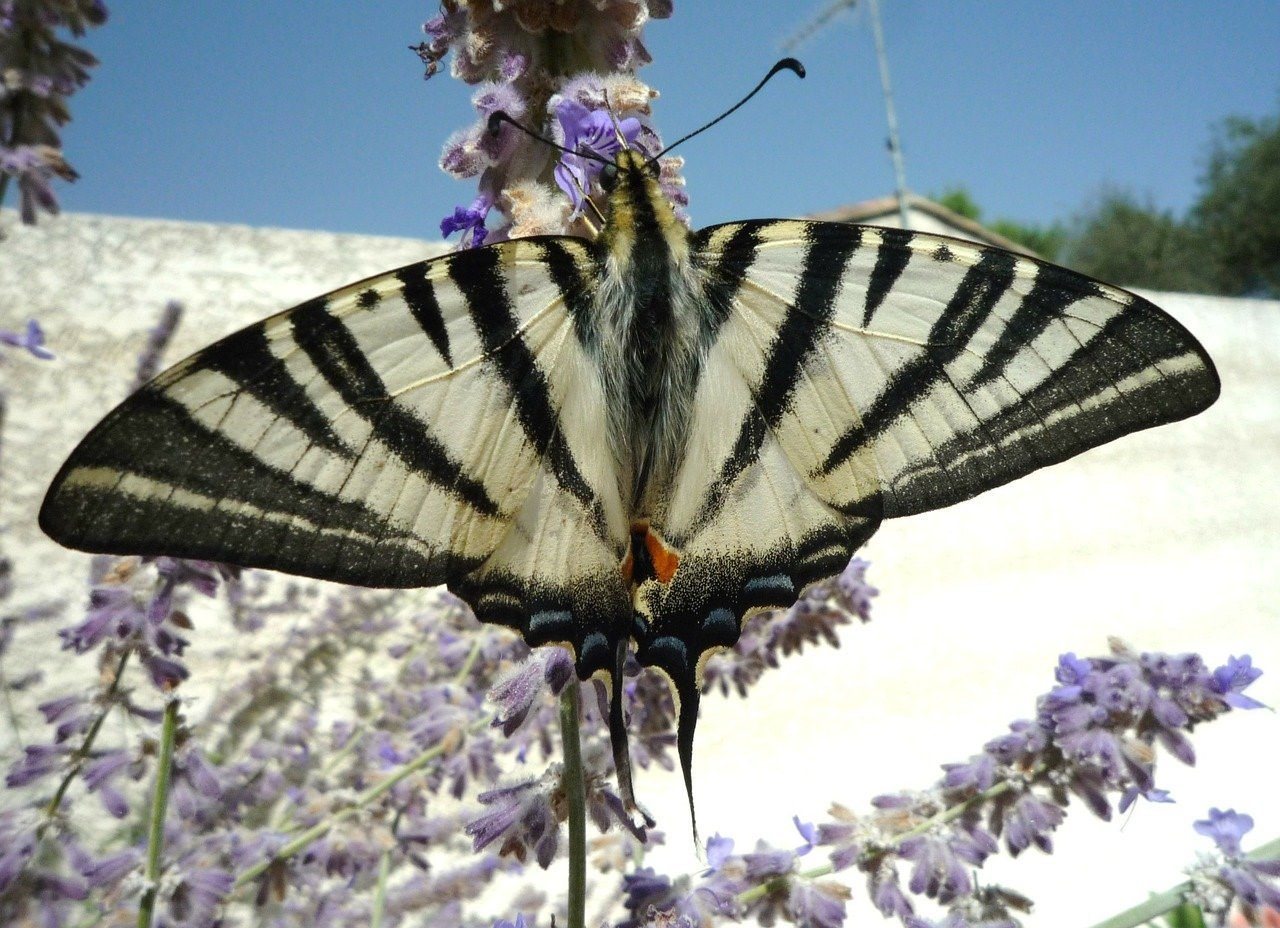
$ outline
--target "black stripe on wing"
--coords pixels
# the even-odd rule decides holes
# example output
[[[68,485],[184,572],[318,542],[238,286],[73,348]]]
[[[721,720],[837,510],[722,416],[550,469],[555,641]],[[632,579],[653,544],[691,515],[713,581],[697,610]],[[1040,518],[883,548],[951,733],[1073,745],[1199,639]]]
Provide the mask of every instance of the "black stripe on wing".
[[[861,227],[812,222],[803,228],[808,247],[794,300],[771,343],[760,383],[754,392],[753,403],[745,413],[733,449],[721,466],[720,474],[709,489],[692,531],[706,524],[718,513],[732,484],[758,457],[765,438],[790,409],[796,386],[815,348],[827,336],[848,262],[861,244]]]
[[[604,517],[597,495],[582,475],[561,429],[547,379],[519,330],[520,325],[504,283],[500,251],[494,247],[459,253],[448,262],[450,276],[465,297],[470,315],[483,347],[486,360],[505,384],[513,402],[518,421],[536,452],[547,463],[562,488],[581,502],[595,518],[597,531],[603,531]]]
[[[321,375],[351,409],[368,423],[375,438],[420,475],[484,515],[497,516],[501,508],[489,495],[483,484],[464,472],[460,463],[454,460],[426,424],[394,401],[353,335],[341,321],[328,312],[326,298],[317,298],[296,308],[289,315],[293,337]]]
[[[193,362],[197,367],[211,369],[221,374],[276,415],[287,421],[315,445],[347,460],[354,460],[358,452],[344,443],[334,431],[330,417],[316,406],[303,385],[291,376],[283,362],[271,352],[265,326],[255,326],[217,343],[201,352]]]
[[[876,260],[868,281],[862,323],[864,328],[870,326],[874,314],[906,268],[911,256],[910,243],[914,235],[909,230],[885,228],[879,230],[881,241],[877,251]]]
[[[885,387],[863,414],[861,422],[855,423],[838,439],[820,469],[822,474],[829,474],[839,467],[857,450],[884,433],[912,408],[944,374],[943,366],[964,351],[973,335],[990,316],[995,306],[1011,287],[1018,258],[1010,253],[995,249],[985,249],[975,264],[968,269],[941,315],[931,328],[923,351],[891,376]]]
[[[560,291],[573,322],[577,339],[590,354],[595,354],[598,347],[599,329],[593,314],[593,301],[594,281],[583,277],[583,268],[577,262],[582,253],[562,238],[547,237],[539,240],[542,255],[548,273]]]
[[[54,481],[40,514],[40,527],[57,541],[87,551],[202,558],[344,582],[391,587],[430,586],[476,566],[445,551],[427,551],[411,533],[387,527],[383,513],[319,490],[269,466],[219,432],[196,421],[183,405],[153,388],[140,391],[115,410],[77,448]],[[118,488],[132,474],[157,484],[155,495],[134,496]],[[114,485],[83,481],[86,474],[118,474]],[[255,511],[238,511],[246,503]]]
[[[1018,353],[1058,320],[1071,305],[1087,298],[1103,296],[1104,292],[1096,282],[1077,273],[1052,265],[1040,265],[1031,289],[1005,324],[1001,333],[984,358],[981,368],[966,387],[967,391],[991,382],[1002,376]]]
[[[1210,406],[1219,393],[1219,380],[1210,362],[1159,372],[1157,363],[1188,355],[1191,346],[1147,304],[1143,312],[1125,311],[1114,317],[1064,365],[1010,406],[986,422],[983,434],[963,433],[940,445],[932,458],[904,471],[895,482],[890,503],[894,517],[921,512],[958,502],[1047,465],[1057,463],[1130,432],[1184,419]],[[1152,375],[1148,382],[1117,390],[1117,383],[1146,371]]]
[[[706,251],[713,232],[722,227],[711,227],[694,233],[692,239],[692,259],[702,281],[706,307],[709,311],[701,321],[703,345],[708,346],[713,342],[720,327],[733,311],[734,300],[756,258],[763,232],[773,221],[740,223],[730,234],[722,247],[715,251]]]
[[[450,346],[449,334],[432,283],[426,278],[430,263],[426,262],[403,267],[394,273],[402,287],[403,297],[414,319],[430,340],[450,368],[454,367]]]

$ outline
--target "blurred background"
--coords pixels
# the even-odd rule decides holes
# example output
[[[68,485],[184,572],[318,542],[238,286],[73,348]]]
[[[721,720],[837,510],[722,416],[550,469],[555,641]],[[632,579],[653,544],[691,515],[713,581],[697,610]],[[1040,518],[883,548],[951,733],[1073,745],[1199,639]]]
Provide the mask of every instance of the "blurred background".
[[[875,793],[928,786],[943,763],[965,759],[1014,719],[1031,714],[1060,653],[1104,654],[1111,634],[1146,650],[1201,651],[1212,664],[1247,651],[1267,673],[1250,693],[1280,705],[1280,302],[1280,4],[1265,0],[1221,4],[1084,2],[1037,4],[881,0],[881,16],[912,224],[1023,248],[1142,291],[1190,327],[1219,363],[1223,399],[1199,418],[1130,437],[951,509],[885,525],[865,551],[879,596],[870,626],[845,628],[841,647],[789,660],[743,700],[704,700],[695,780],[703,832],[793,845],[791,815],[819,820],[832,800],[861,809]],[[0,217],[0,328],[18,331],[31,316],[43,322],[55,363],[6,362],[5,486],[0,509],[21,598],[83,590],[84,560],[41,537],[33,518],[51,474],[86,429],[124,395],[132,364],[168,298],[188,307],[168,361],[269,313],[357,278],[437,252],[439,220],[475,193],[436,168],[443,139],[474,119],[469,88],[442,73],[426,82],[411,46],[434,5],[396,1],[376,4],[112,4],[110,20],[83,40],[102,63],[75,98],[63,148],[81,179],[55,187],[65,214],[24,228],[10,209]],[[791,41],[810,74],[803,83],[781,76],[746,109],[682,148],[695,227],[733,219],[820,214],[897,224],[897,192],[872,24],[865,4],[683,3],[645,33],[654,61],[640,76],[661,92],[654,118],[668,140],[704,123],[747,91]],[[1098,823],[1077,808],[1058,835],[1055,856],[996,861],[993,876],[1037,900],[1030,925],[1089,924],[1174,883],[1205,843],[1190,831],[1211,805],[1248,810],[1259,822],[1246,847],[1280,834],[1275,785],[1280,726],[1271,712],[1233,716],[1198,735],[1195,770],[1165,758],[1160,779],[1178,804],[1140,807],[1123,822]],[[675,873],[701,869],[686,831],[683,789],[675,773],[641,771],[637,789],[671,836],[655,862]],[[59,653],[45,626],[43,637],[17,635],[14,658],[53,666]]]

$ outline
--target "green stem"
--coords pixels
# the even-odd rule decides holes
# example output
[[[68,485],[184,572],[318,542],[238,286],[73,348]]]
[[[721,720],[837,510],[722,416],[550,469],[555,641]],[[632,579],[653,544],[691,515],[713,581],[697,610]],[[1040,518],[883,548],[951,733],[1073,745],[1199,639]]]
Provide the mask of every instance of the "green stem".
[[[387,885],[389,876],[391,852],[388,850],[383,852],[380,859],[377,880],[373,902],[369,928],[381,928],[385,907]]]
[[[464,682],[472,670],[481,651],[481,636],[477,635],[470,650],[461,667],[455,677],[455,684],[460,685]]]
[[[564,753],[563,781],[567,795],[569,808],[568,828],[569,834],[569,872],[567,928],[585,928],[586,872],[585,785],[579,736],[579,686],[576,679],[571,679],[560,697],[560,720]]]
[[[114,705],[113,697],[118,690],[128,660],[132,653],[132,649],[127,649],[123,653],[116,667],[114,676],[102,698],[103,704],[102,710],[92,723],[55,793],[45,808],[45,820],[37,827],[37,839],[41,836],[58,811],[68,789],[76,776],[83,767],[106,717]]]
[[[247,869],[236,878],[232,891],[245,887],[264,872],[275,862],[288,859],[328,832],[333,826],[355,814],[378,799],[408,777],[421,769],[446,751],[446,742],[442,741],[431,747],[403,766],[388,778],[359,794],[352,805],[337,811],[300,834],[277,850],[275,854]],[[469,730],[476,731],[485,727],[492,721],[488,716],[473,722]]]
[[[151,806],[147,858],[145,868],[146,887],[141,900],[138,917],[138,928],[150,928],[158,893],[165,824],[178,719],[178,701],[176,695],[170,694],[164,713],[160,748],[157,765],[155,787]]]
[[[1135,928],[1171,911],[1184,903],[1186,894],[1191,888],[1190,882],[1186,881],[1177,885],[1093,926],[1093,928]],[[1272,859],[1280,856],[1280,837],[1248,853],[1245,858],[1252,860]]]

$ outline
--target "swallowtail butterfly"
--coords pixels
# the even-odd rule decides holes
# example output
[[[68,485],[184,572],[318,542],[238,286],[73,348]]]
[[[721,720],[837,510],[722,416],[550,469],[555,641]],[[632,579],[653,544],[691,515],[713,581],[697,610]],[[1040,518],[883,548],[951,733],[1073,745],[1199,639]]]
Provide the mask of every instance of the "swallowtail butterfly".
[[[62,544],[88,551],[201,558],[366,586],[402,588],[447,584],[484,621],[513,627],[533,646],[556,642],[571,647],[579,676],[603,675],[612,685],[611,729],[621,788],[632,799],[619,682],[626,650],[668,676],[678,697],[678,751],[692,802],[691,757],[704,660],[736,642],[746,616],[793,603],[806,586],[837,574],[883,520],[947,506],[1133,431],[1181,419],[1209,407],[1220,391],[1212,360],[1184,327],[1143,298],[1038,260],[961,240],[897,229],[790,220],[739,221],[690,232],[676,219],[644,157],[624,149],[603,176],[609,183],[607,220],[598,239],[546,236],[500,242],[399,268],[320,296],[227,337],[169,369],[118,406],[79,445],[53,481],[39,518],[43,530]]]

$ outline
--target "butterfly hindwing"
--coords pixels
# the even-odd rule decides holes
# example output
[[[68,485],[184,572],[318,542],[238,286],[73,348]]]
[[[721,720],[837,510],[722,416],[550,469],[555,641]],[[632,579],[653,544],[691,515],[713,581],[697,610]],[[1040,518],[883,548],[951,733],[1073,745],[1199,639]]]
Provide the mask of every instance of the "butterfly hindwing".
[[[603,401],[599,373],[582,348],[576,314],[590,286],[587,251],[575,240],[546,238],[507,242],[401,268],[317,298],[228,337],[170,369],[119,406],[76,449],[56,479],[41,514],[41,525],[53,538],[82,549],[206,558],[370,586],[415,587],[446,583],[464,593],[482,619],[515,626],[532,642],[563,640],[582,653],[588,632],[563,616],[590,603],[617,610],[628,598],[616,568],[627,540],[614,463],[599,451],[598,425],[591,417]]]

